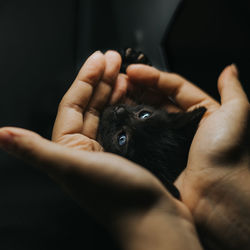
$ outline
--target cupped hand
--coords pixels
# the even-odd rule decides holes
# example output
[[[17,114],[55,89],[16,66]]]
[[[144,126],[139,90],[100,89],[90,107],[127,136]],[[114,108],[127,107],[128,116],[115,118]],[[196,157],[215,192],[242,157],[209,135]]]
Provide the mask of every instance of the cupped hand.
[[[234,65],[228,66],[221,74],[218,80],[218,88],[221,99],[220,103],[217,102],[203,91],[179,75],[159,71],[151,67],[140,65],[131,65],[127,70],[130,81],[136,84],[152,87],[165,94],[166,98],[171,98],[175,104],[176,108],[183,111],[188,111],[201,106],[205,106],[207,111],[200,123],[199,127],[191,145],[187,166],[175,183],[181,194],[182,200],[189,208],[192,213],[206,247],[210,249],[249,249],[250,245],[250,191],[250,145],[249,102],[238,79],[238,72]]]
[[[117,233],[125,245],[131,242],[148,245],[146,249],[152,249],[155,236],[160,243],[164,238],[163,250],[165,245],[165,230],[169,231],[168,235],[176,235],[175,231],[169,230],[175,227],[179,228],[179,233],[184,224],[183,235],[191,235],[191,245],[196,245],[200,249],[193,224],[192,217],[186,206],[172,197],[163,186],[153,175],[143,168],[121,157],[108,153],[103,152],[102,148],[95,140],[99,119],[99,114],[109,101],[114,102],[120,98],[126,88],[127,80],[124,75],[119,75],[121,60],[119,54],[113,51],[109,51],[105,54],[97,52],[90,56],[81,69],[74,82],[63,98],[59,106],[58,112],[53,131],[52,142],[43,138],[32,132],[24,129],[7,127],[0,129],[0,146],[7,151],[37,166],[63,187],[75,200],[99,221],[112,231]],[[175,236],[170,236],[170,240],[175,244]],[[188,244],[184,239],[184,245]],[[137,247],[128,249],[138,249]]]
[[[113,87],[114,86],[118,76],[121,64],[121,59],[119,54],[113,51],[108,51],[104,56],[101,52],[97,51],[87,60],[81,69],[72,85],[62,99],[58,108],[58,112],[53,131],[52,140],[57,143],[73,148],[81,150],[96,151],[102,151],[102,147],[95,141],[98,126],[100,113],[110,99]]]

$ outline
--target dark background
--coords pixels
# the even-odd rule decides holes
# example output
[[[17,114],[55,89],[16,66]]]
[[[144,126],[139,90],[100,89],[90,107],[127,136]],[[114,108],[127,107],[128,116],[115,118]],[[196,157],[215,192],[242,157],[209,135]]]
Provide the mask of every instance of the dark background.
[[[118,47],[121,40],[129,46],[143,47],[143,43],[136,43],[125,36],[119,28],[120,18],[129,25],[133,24],[129,11],[122,0],[120,9],[114,5],[114,1],[65,1],[40,0],[34,1],[0,0],[0,112],[0,126],[16,126],[26,128],[37,132],[43,136],[49,138],[55,117],[59,101],[75,77],[77,69],[90,53],[97,49],[105,49]],[[28,250],[73,249],[113,249],[112,242],[106,233],[46,176],[23,163],[0,151],[0,249],[7,250]],[[218,75],[227,64],[236,63],[240,72],[240,78],[249,97],[250,91],[249,83],[250,37],[250,1],[206,0],[184,0],[175,15],[170,27],[166,24],[167,31],[159,46],[164,56],[167,69],[179,73],[194,82],[213,96],[218,99],[216,84]],[[147,24],[156,22],[157,13],[151,12],[149,3],[161,5],[161,1],[143,1],[148,4],[130,11],[141,16],[141,23]],[[121,11],[121,15],[109,13],[110,9]],[[171,0],[171,4],[173,12],[175,0]],[[169,14],[169,9],[164,6],[163,10]],[[106,29],[101,28],[105,23]],[[127,12],[122,12],[125,7]],[[131,5],[134,1],[128,1]]]

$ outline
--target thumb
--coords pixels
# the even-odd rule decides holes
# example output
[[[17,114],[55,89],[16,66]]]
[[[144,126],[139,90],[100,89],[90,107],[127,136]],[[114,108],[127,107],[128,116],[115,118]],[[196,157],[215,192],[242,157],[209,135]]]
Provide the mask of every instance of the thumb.
[[[226,67],[220,75],[218,81],[218,88],[221,98],[221,103],[224,104],[226,103],[234,100],[242,102],[248,103],[248,99],[238,78],[238,70],[236,66],[237,65],[232,64],[232,65]]]

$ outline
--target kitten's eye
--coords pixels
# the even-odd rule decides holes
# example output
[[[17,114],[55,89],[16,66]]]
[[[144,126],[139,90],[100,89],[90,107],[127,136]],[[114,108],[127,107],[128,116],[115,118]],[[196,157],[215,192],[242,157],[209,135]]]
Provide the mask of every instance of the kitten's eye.
[[[127,141],[127,137],[125,133],[120,133],[122,134],[119,134],[117,138],[119,146],[124,146],[125,145]]]
[[[151,113],[147,111],[141,111],[138,116],[140,119],[145,119],[151,116]]]

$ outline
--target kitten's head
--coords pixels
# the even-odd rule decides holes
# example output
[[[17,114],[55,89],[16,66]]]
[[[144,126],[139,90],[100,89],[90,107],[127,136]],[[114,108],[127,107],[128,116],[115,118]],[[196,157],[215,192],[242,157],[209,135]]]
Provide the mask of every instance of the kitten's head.
[[[169,113],[162,109],[156,109],[150,106],[143,105],[131,106],[122,104],[106,108],[103,113],[100,122],[97,139],[103,147],[105,151],[111,152],[125,157],[145,167],[155,174],[161,179],[167,178],[172,181],[176,178],[181,171],[185,168],[186,164],[187,156],[191,142],[200,120],[205,111],[205,108],[200,108],[190,112],[184,113]]]
[[[124,157],[133,156],[137,150],[136,150],[142,140],[146,141],[145,140],[148,136],[145,132],[149,130],[159,130],[163,122],[161,110],[155,110],[152,106],[138,105],[136,106],[120,105],[108,107],[103,113],[100,122],[98,134],[98,140],[103,147],[106,151],[118,154],[124,156]],[[157,128],[155,126],[157,122]],[[152,134],[149,136],[152,138]]]

